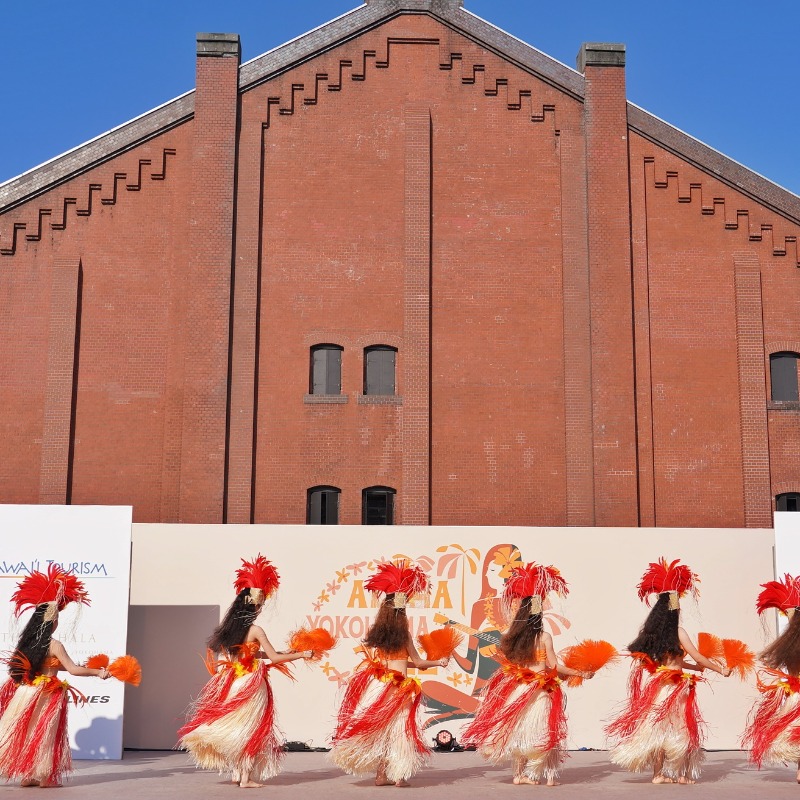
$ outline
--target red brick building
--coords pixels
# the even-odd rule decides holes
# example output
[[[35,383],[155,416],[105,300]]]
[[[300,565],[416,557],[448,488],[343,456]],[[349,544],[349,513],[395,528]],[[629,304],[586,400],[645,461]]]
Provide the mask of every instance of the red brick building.
[[[355,524],[389,515],[402,524],[769,526],[776,496],[791,505],[800,489],[800,404],[797,399],[800,199],[626,101],[623,45],[584,44],[574,71],[466,12],[458,0],[368,0],[366,5],[242,66],[237,35],[198,35],[197,89],[0,187],[0,502],[132,504],[136,521],[302,523],[310,517]]]

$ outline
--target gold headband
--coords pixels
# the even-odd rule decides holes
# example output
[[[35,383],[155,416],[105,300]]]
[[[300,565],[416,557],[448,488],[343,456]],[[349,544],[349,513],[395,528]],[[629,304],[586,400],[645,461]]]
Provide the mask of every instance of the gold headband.
[[[44,614],[43,619],[44,622],[50,622],[55,620],[58,616],[58,605],[56,601],[52,601],[47,603],[47,608]]]
[[[396,609],[402,609],[406,608],[408,602],[408,598],[406,594],[402,592],[395,592],[393,600],[393,607]]]
[[[542,598],[539,596],[531,596],[531,603],[530,616],[541,614],[543,609]]]
[[[258,605],[262,603],[265,598],[264,591],[259,588],[255,588],[251,587],[249,591],[249,595],[245,599],[245,603],[250,604]]]
[[[676,610],[680,608],[679,601],[679,595],[677,591],[668,591],[669,599],[668,608],[671,610]]]

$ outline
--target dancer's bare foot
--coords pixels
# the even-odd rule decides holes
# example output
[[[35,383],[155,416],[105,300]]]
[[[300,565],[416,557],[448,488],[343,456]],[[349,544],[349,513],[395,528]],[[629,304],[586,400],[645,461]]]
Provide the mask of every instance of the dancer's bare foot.
[[[513,781],[512,781],[514,785],[539,785],[539,781],[531,778],[523,774],[523,775],[514,776]]]
[[[693,779],[691,779],[686,776],[679,776],[677,783],[685,785],[693,785],[697,782]]]
[[[664,774],[658,774],[653,777],[652,782],[654,784],[670,784],[675,783],[673,779],[663,775]]]
[[[264,784],[250,780],[246,780],[248,781],[243,781],[239,783],[239,787],[248,789],[251,788],[260,788],[264,786]]]
[[[410,783],[405,779],[401,779],[396,781],[394,785],[397,787],[403,788],[410,787]]]
[[[20,786],[23,787],[35,787],[39,786],[39,781],[29,778],[21,781]]]
[[[386,771],[382,769],[377,772],[375,780],[375,786],[387,786],[394,785],[394,782],[389,780],[386,775]]]
[[[562,785],[557,781],[554,779],[556,778],[551,778],[546,781],[546,786],[551,787]]]

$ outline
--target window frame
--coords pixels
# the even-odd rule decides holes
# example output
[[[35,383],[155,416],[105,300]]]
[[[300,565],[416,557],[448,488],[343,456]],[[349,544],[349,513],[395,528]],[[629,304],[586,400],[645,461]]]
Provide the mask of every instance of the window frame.
[[[380,485],[367,487],[362,490],[362,525],[395,525],[395,520],[396,490],[391,487]],[[382,495],[387,498],[386,508],[385,509],[387,522],[368,522],[368,498],[372,496]]]
[[[397,366],[398,348],[388,345],[378,344],[380,345],[372,345],[364,348],[363,357],[363,381],[362,392],[364,397],[392,397],[397,396]],[[371,386],[370,381],[370,354],[374,353],[392,353],[391,366],[391,391],[370,391]],[[382,381],[382,376],[379,375],[377,380],[371,382],[378,383],[381,390],[387,387]]]
[[[309,395],[315,397],[330,397],[342,395],[342,364],[344,347],[331,343],[320,343],[310,347],[309,354]],[[338,353],[338,384],[337,391],[330,391],[330,380],[331,376],[330,371],[331,364],[329,356],[325,360],[325,392],[315,392],[315,362],[317,353],[334,353]]]
[[[798,382],[798,362],[800,355],[796,351],[782,350],[769,353],[770,389],[770,403],[797,403],[800,399],[800,386]],[[776,387],[783,393],[793,394],[793,397],[776,397]],[[793,361],[793,367],[777,367],[779,363]]]
[[[787,512],[791,513],[800,511],[800,492],[784,492],[775,496],[775,511],[780,512]],[[795,506],[794,508],[780,508],[781,503],[785,506],[791,504]]]
[[[306,525],[335,525],[339,524],[339,513],[341,493],[341,489],[331,485],[317,485],[307,489],[306,518]],[[321,501],[320,506],[320,522],[312,521],[313,495],[318,492],[321,496],[326,498],[330,496],[335,497],[336,502],[335,509],[336,520],[333,522],[322,519],[322,513],[323,505]],[[328,503],[327,498],[324,504],[327,510]]]

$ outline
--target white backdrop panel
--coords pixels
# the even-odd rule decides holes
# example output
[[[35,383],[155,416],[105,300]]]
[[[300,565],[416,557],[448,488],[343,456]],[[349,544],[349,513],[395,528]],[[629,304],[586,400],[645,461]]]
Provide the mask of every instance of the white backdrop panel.
[[[283,580],[275,602],[266,608],[259,620],[277,649],[285,645],[287,633],[301,624],[329,626],[341,641],[328,659],[317,665],[298,665],[296,684],[277,674],[273,678],[279,720],[287,738],[325,744],[331,732],[341,684],[360,660],[354,651],[375,611],[361,585],[375,559],[407,555],[426,565],[433,583],[429,606],[409,609],[414,633],[434,627],[437,613],[468,627],[487,627],[486,616],[495,613],[485,599],[512,545],[520,549],[522,560],[558,565],[570,586],[570,596],[548,610],[548,624],[559,650],[584,638],[603,638],[624,649],[635,636],[648,610],[636,599],[636,586],[648,562],[662,556],[681,559],[702,576],[700,605],[684,604],[683,624],[694,638],[701,629],[720,636],[741,638],[759,650],[765,641],[753,607],[759,583],[772,577],[773,530],[554,528],[493,527],[237,526],[137,524],[133,526],[132,605],[219,606],[221,618],[233,599],[232,581],[240,557],[252,558],[259,550],[277,566]],[[623,661],[577,690],[569,690],[570,748],[603,748],[602,726],[625,696],[628,663]],[[709,723],[709,748],[736,749],[756,688],[713,674],[699,692],[701,707]],[[425,692],[439,704],[430,737],[443,727],[458,735],[464,722],[452,710],[473,705],[476,685],[492,663],[485,654],[472,665],[465,660],[421,675]],[[187,706],[196,689],[166,677],[141,688],[149,693],[185,692]],[[146,724],[172,733],[181,721],[152,715]],[[210,630],[196,630],[197,649],[184,658],[200,658]],[[147,730],[136,731],[137,740],[147,739]]]
[[[31,612],[27,612],[18,620],[14,620],[10,599],[19,580],[31,570],[45,571],[52,560],[73,572],[85,583],[91,602],[89,607],[72,603],[61,613],[55,638],[60,639],[75,663],[82,663],[91,655],[103,652],[114,658],[126,652],[132,511],[130,506],[82,506],[0,505],[0,615],[0,650],[11,651]],[[124,685],[114,680],[63,676],[89,699],[87,704],[69,710],[70,739],[74,757],[89,759],[118,759],[122,757],[122,729]]]

